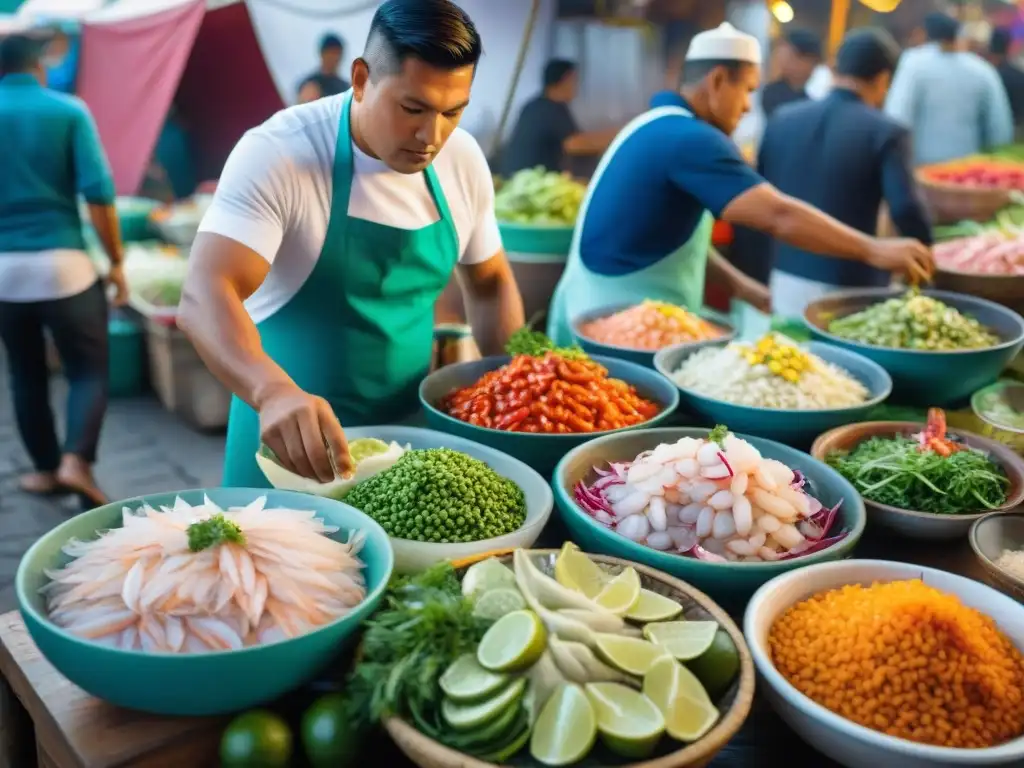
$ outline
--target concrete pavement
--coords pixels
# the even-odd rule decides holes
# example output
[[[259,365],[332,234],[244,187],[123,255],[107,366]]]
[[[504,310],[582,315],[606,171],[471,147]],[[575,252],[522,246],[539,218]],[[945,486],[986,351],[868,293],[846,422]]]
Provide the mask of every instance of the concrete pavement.
[[[101,487],[114,500],[145,494],[219,485],[224,444],[223,435],[204,435],[193,431],[175,416],[166,412],[154,396],[112,401],[104,429],[96,472]],[[0,613],[15,609],[13,578],[22,555],[39,536],[78,512],[77,503],[73,497],[40,498],[18,491],[18,476],[30,467],[14,426],[5,361],[0,353]],[[57,418],[62,422],[66,388],[62,379],[54,378],[52,386],[52,400]]]

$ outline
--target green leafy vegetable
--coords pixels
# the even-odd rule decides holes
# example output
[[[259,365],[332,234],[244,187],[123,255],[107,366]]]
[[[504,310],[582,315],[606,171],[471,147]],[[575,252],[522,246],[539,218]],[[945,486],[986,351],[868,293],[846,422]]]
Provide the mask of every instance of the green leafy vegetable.
[[[850,452],[835,452],[827,457],[827,463],[852,482],[866,499],[902,509],[952,515],[965,514],[997,508],[1006,501],[1009,481],[1002,469],[983,453],[973,449],[959,450],[946,457],[930,450],[920,452],[918,441],[909,437],[884,438],[874,437],[860,444]]]
[[[550,351],[568,359],[586,360],[590,358],[578,344],[570,347],[557,347],[552,340],[543,333],[532,330],[532,321],[511,335],[506,346],[506,351],[510,356],[524,355],[540,357]]]
[[[239,526],[235,523],[226,519],[222,514],[215,514],[206,520],[191,524],[186,530],[189,548],[193,552],[199,552],[219,544],[226,543],[245,544],[245,538]]]
[[[724,425],[718,424],[710,432],[708,436],[709,441],[717,444],[721,447],[724,447],[724,441],[729,433],[729,429]]]
[[[429,735],[444,740],[445,731],[439,712],[442,695],[439,684],[440,677],[451,663],[464,653],[473,652],[491,623],[473,615],[474,601],[463,596],[458,578],[450,563],[441,563],[421,574],[411,577],[396,577],[389,586],[384,605],[366,624],[361,655],[346,684],[354,716],[363,727],[391,714],[411,717],[419,728]]]

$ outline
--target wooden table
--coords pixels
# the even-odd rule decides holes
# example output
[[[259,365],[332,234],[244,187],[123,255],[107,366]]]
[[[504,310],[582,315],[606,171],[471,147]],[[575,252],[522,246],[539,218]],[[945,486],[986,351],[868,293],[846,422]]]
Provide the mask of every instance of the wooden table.
[[[217,747],[225,718],[165,718],[122,710],[94,699],[62,677],[41,655],[29,637],[18,612],[0,615],[0,768],[122,768],[211,768],[217,764]],[[835,764],[803,743],[758,696],[747,724],[712,764],[710,768],[753,768],[764,763],[766,754],[786,760],[787,768],[830,768]],[[947,544],[913,542],[877,533],[863,538],[856,551],[857,557],[899,560],[943,569],[983,581],[984,574],[965,540]],[[364,746],[365,760],[392,768],[408,768],[412,765],[384,735],[371,737]],[[559,538],[558,525],[545,532],[545,537]],[[281,709],[294,714],[302,709],[285,704]],[[741,623],[742,615],[733,616]]]

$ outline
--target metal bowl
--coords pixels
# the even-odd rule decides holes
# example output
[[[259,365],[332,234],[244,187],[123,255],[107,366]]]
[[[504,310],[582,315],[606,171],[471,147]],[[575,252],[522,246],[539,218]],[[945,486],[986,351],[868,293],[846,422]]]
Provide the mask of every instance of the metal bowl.
[[[983,516],[972,524],[969,534],[969,542],[979,562],[985,571],[989,581],[998,588],[1007,592],[1019,600],[1024,601],[1024,579],[1008,572],[995,563],[1005,550],[1024,550],[1024,510],[1014,512],[997,512]]]

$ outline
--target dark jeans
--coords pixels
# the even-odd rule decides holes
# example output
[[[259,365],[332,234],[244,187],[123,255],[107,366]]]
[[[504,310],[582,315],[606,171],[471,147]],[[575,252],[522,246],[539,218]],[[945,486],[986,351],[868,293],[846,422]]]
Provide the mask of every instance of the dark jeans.
[[[7,351],[15,416],[20,435],[37,471],[50,472],[57,470],[63,453],[76,455],[89,463],[94,463],[108,396],[108,305],[103,284],[99,281],[90,288],[71,297],[39,302],[0,302],[0,337]],[[49,380],[44,329],[49,331],[58,352],[69,387],[65,442],[62,450],[58,440],[49,395]]]

